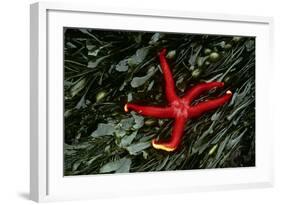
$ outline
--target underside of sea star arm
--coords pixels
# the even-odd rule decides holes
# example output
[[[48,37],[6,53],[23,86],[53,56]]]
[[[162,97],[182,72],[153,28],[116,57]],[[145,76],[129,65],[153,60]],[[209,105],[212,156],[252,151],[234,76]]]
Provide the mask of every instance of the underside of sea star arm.
[[[165,56],[166,54],[166,50],[164,47],[159,54],[160,63],[162,70],[165,82],[165,87],[166,97],[168,101],[168,102],[172,102],[178,98],[175,91],[175,86],[171,70]]]
[[[228,102],[231,98],[232,97],[232,93],[231,91],[227,91],[226,94],[218,98],[210,100],[203,102],[201,102],[196,105],[190,107],[189,112],[189,117],[194,118],[194,117],[198,117],[204,113],[210,111],[223,105]]]
[[[173,110],[169,107],[165,107],[147,106],[143,106],[135,104],[127,103],[124,107],[125,112],[127,112],[130,110],[136,111],[138,113],[142,115],[159,118],[172,118],[174,117]]]
[[[183,98],[188,104],[192,103],[192,102],[195,98],[199,96],[204,92],[208,91],[215,88],[223,87],[224,85],[224,83],[222,82],[211,82],[207,83],[202,83],[197,85],[193,87],[187,92]]]
[[[159,140],[160,141],[156,141],[155,139],[152,140],[152,144],[155,149],[160,149],[166,151],[173,151],[177,149],[181,141],[181,139],[183,135],[185,124],[187,120],[187,118],[183,117],[178,117],[180,118],[176,118],[172,132],[172,134],[171,138],[167,141],[163,142]]]

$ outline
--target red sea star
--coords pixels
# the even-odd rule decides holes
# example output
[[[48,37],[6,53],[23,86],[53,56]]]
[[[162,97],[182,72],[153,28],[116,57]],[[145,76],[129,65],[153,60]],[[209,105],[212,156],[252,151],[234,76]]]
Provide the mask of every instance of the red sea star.
[[[133,110],[144,116],[149,116],[159,118],[174,118],[175,120],[172,135],[168,141],[164,142],[153,139],[152,142],[153,147],[157,149],[161,149],[167,151],[172,151],[176,150],[181,140],[184,130],[185,124],[187,121],[189,119],[201,116],[204,113],[219,107],[221,106],[230,100],[232,96],[232,92],[228,90],[225,95],[222,96],[215,99],[204,101],[192,106],[190,105],[194,99],[199,96],[204,92],[215,88],[219,88],[224,86],[224,82],[217,82],[201,83],[193,87],[181,98],[176,95],[174,82],[170,68],[165,57],[166,53],[166,49],[163,49],[159,54],[160,62],[165,82],[165,87],[166,97],[169,104],[165,107],[148,106],[144,106],[128,103],[124,107],[125,111]]]

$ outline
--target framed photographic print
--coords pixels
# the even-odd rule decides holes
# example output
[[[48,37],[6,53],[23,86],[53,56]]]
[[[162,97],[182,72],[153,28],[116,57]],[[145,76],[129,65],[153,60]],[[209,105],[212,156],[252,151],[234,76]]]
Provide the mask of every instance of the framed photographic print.
[[[31,199],[37,201],[64,200],[132,195],[154,193],[164,193],[272,186],[273,180],[272,169],[272,138],[270,128],[271,113],[265,108],[269,106],[269,77],[271,68],[272,19],[267,17],[258,17],[206,14],[178,11],[162,11],[116,8],[98,8],[94,5],[84,5],[49,3],[36,3],[31,6],[31,185]]]

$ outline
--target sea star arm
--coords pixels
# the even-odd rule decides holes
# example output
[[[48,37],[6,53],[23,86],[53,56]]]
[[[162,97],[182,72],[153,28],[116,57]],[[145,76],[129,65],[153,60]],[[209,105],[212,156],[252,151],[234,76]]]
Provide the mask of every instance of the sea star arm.
[[[194,118],[194,117],[198,117],[204,113],[219,107],[223,105],[228,102],[231,98],[232,96],[232,92],[228,90],[224,95],[218,98],[210,100],[203,102],[201,102],[196,105],[190,107],[189,112],[189,117]]]
[[[182,136],[184,131],[185,124],[187,120],[187,118],[183,117],[179,117],[175,120],[171,138],[167,141],[165,142],[157,141],[154,139],[152,140],[152,144],[155,149],[160,149],[166,151],[173,151],[177,148],[181,141]]]
[[[174,117],[174,113],[172,109],[173,108],[168,107],[164,107],[148,106],[143,106],[135,104],[127,103],[124,107],[125,112],[127,112],[130,110],[136,111],[138,113],[142,115],[159,118],[172,118]]]
[[[175,91],[175,84],[173,79],[172,72],[171,71],[168,63],[165,56],[166,54],[166,50],[164,47],[159,54],[160,63],[162,70],[165,82],[165,87],[166,97],[168,101],[168,102],[172,102],[178,98]]]
[[[183,98],[188,104],[192,103],[193,99],[194,99],[199,96],[204,92],[205,92],[214,88],[223,87],[224,85],[224,83],[222,82],[211,82],[207,83],[202,83],[197,85],[193,87],[187,92]]]

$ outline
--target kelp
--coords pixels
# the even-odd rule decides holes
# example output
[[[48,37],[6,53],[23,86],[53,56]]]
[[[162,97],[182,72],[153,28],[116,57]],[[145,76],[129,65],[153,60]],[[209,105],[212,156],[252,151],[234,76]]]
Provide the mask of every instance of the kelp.
[[[87,29],[65,28],[64,37],[64,175],[82,175],[104,173],[144,172],[197,169],[255,166],[255,38],[226,36],[147,32],[118,31]],[[184,91],[200,82],[225,81],[225,89],[213,91],[201,96],[192,103],[196,104],[201,101],[214,98],[229,89],[234,93],[231,102],[218,109],[204,115],[187,123],[181,145],[176,152],[166,152],[154,149],[151,145],[152,138],[168,139],[172,130],[173,121],[168,119],[157,119],[141,116],[134,112],[125,113],[123,109],[125,103],[129,101],[140,104],[164,106],[166,103],[163,78],[157,57],[157,52],[165,47],[168,51],[167,57],[171,66],[179,97],[183,95]]]

